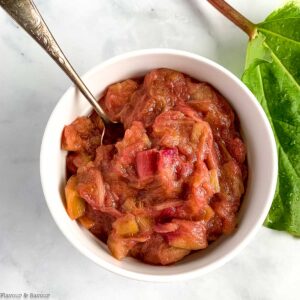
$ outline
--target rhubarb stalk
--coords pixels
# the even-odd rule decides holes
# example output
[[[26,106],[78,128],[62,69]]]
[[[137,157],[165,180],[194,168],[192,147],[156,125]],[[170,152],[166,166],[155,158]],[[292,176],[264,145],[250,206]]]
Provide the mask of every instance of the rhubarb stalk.
[[[244,16],[236,10],[225,1],[223,0],[206,0],[224,15],[224,16],[230,20],[246,33],[248,34],[250,40],[252,40],[256,35],[257,30],[256,25],[249,20]]]

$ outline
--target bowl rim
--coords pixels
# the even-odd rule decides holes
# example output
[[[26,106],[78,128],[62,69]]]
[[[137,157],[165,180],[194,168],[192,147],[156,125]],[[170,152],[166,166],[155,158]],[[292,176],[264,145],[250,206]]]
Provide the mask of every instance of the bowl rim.
[[[44,156],[46,140],[50,133],[50,125],[56,113],[60,108],[59,104],[61,100],[67,97],[77,89],[74,85],[70,86],[57,102],[47,122],[43,136],[40,151],[40,176],[42,188],[45,200],[52,216],[59,229],[75,248],[84,255],[98,265],[109,271],[124,277],[141,281],[156,282],[168,282],[191,279],[204,274],[217,268],[223,265],[230,260],[242,250],[247,245],[257,232],[262,225],[270,209],[275,192],[278,172],[278,160],[276,143],[272,129],[268,119],[263,109],[256,98],[244,83],[236,76],[224,67],[213,61],[200,55],[186,51],[164,48],[152,48],[132,51],[115,56],[98,64],[92,68],[81,77],[84,81],[93,76],[102,69],[108,66],[133,57],[149,55],[157,55],[164,54],[177,56],[181,56],[193,59],[209,65],[217,69],[224,74],[241,87],[258,111],[263,121],[271,143],[272,153],[270,153],[272,162],[272,176],[269,188],[268,198],[262,211],[255,224],[240,242],[223,256],[211,263],[198,269],[175,274],[165,274],[161,275],[145,274],[133,271],[126,270],[119,266],[114,265],[101,259],[91,252],[83,245],[71,238],[66,230],[60,225],[61,221],[57,216],[45,191],[46,179],[46,157]]]

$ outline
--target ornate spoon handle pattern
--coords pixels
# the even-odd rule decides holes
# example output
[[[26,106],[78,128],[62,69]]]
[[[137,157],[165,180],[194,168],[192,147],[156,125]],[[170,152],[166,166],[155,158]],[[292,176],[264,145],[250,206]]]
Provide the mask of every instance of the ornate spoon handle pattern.
[[[34,40],[45,50],[60,67],[78,88],[90,103],[95,110],[106,123],[109,122],[108,117],[89,90],[80,78],[67,59],[58,45],[39,12],[32,0],[0,0],[0,6],[28,33],[29,33]]]

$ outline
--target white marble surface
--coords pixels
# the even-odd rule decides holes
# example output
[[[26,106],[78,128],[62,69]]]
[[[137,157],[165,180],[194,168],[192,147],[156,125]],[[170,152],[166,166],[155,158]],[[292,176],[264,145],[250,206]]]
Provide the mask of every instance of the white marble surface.
[[[120,277],[102,269],[90,261],[73,248],[54,224],[44,200],[39,180],[39,153],[42,134],[48,118],[57,101],[70,84],[67,78],[36,44],[7,17],[4,12],[0,10],[0,52],[1,56],[0,79],[0,179],[0,293],[34,292],[51,293],[51,299],[165,299],[299,299],[300,269],[300,241],[285,234],[262,228],[251,244],[229,263],[217,270],[203,277],[186,282],[159,284],[138,282]],[[53,32],[79,73],[83,73],[96,64],[114,55],[136,49],[155,47],[165,47],[183,49],[203,55],[220,63],[238,75],[242,73],[247,39],[245,35],[216,12],[203,0],[63,0],[38,0],[37,4]],[[261,20],[282,1],[234,0],[229,1],[255,21]]]

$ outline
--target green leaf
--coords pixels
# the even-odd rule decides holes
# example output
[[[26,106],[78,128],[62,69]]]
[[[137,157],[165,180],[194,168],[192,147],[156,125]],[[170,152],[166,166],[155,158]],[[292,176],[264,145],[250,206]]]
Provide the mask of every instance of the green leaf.
[[[300,236],[300,6],[294,2],[286,5],[273,13],[263,22],[257,25],[257,36],[249,42],[246,60],[246,68],[242,80],[256,96],[268,116],[276,139],[279,162],[279,174],[275,198],[268,216],[265,221],[265,226],[279,230],[284,230],[296,236]]]

